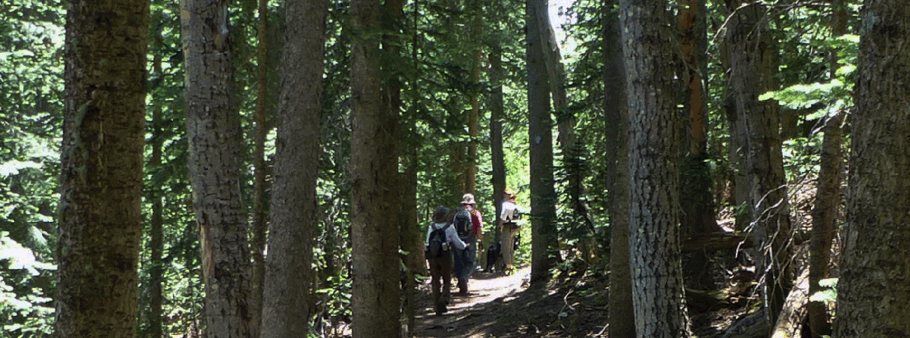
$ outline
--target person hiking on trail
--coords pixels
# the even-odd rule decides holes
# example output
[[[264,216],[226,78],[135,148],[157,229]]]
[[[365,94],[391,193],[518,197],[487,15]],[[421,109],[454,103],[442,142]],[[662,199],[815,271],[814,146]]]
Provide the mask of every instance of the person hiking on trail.
[[[505,189],[501,212],[498,223],[501,228],[501,253],[504,267],[503,271],[506,275],[511,274],[513,267],[514,250],[517,249],[516,240],[516,236],[519,232],[520,228],[517,221],[520,217],[518,207],[515,201],[517,194],[510,189]]]
[[[467,250],[455,250],[454,268],[454,272],[458,281],[459,295],[468,295],[468,280],[473,273],[476,265],[477,250],[483,250],[482,237],[482,216],[479,210],[475,209],[475,202],[473,194],[465,193],[461,205],[456,212],[452,222],[455,227],[459,237],[470,246]]]
[[[431,283],[434,308],[437,316],[447,312],[447,306],[450,297],[451,281],[453,261],[453,248],[463,250],[469,247],[457,235],[455,228],[448,220],[451,210],[443,206],[438,206],[433,215],[433,222],[429,225],[425,242],[426,250],[426,256],[428,260],[431,276]]]

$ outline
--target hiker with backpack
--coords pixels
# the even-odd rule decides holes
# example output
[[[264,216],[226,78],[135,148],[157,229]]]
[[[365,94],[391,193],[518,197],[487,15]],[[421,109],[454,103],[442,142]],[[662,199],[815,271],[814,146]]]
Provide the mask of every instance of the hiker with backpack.
[[[433,221],[429,226],[427,233],[426,246],[426,256],[430,267],[432,292],[434,303],[434,309],[437,315],[441,315],[446,312],[450,296],[453,256],[453,251],[468,249],[468,244],[464,243],[457,235],[455,228],[449,220],[451,209],[440,205],[434,212]]]
[[[470,246],[467,249],[455,251],[454,265],[454,272],[458,281],[459,295],[468,295],[468,280],[473,273],[476,266],[477,250],[483,250],[482,237],[482,215],[479,210],[474,209],[476,204],[472,193],[465,193],[460,207],[458,208],[452,221],[459,238]]]

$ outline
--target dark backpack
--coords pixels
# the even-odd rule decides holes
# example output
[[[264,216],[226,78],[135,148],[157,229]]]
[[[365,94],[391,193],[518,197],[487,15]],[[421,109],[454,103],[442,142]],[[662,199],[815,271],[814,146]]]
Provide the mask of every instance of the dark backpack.
[[[435,229],[430,233],[428,245],[428,258],[436,258],[441,257],[444,251],[444,247],[447,241],[445,232],[447,228],[452,224],[448,223],[441,228]]]
[[[468,237],[471,233],[472,227],[472,215],[467,209],[461,208],[456,212],[453,222],[457,233],[460,238],[464,238]]]

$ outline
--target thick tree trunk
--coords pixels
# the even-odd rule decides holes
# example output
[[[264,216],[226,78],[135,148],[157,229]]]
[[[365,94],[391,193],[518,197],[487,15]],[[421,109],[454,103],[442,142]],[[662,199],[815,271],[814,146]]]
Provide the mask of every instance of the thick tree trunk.
[[[545,282],[549,277],[549,269],[554,266],[557,249],[556,215],[555,204],[556,200],[553,169],[552,121],[550,107],[549,79],[547,75],[543,48],[541,44],[540,31],[536,29],[528,29],[527,41],[528,93],[530,161],[531,218],[532,232],[531,283]],[[538,27],[536,8],[547,8],[545,0],[527,0],[527,27]]]
[[[251,253],[252,257],[250,305],[251,317],[251,335],[259,338],[262,312],[263,285],[265,277],[265,270],[264,253],[265,249],[269,198],[266,194],[267,186],[266,174],[267,164],[265,157],[265,140],[269,129],[267,125],[268,102],[269,39],[268,34],[268,0],[258,0],[258,41],[257,90],[253,163],[254,167],[252,224]]]
[[[906,281],[910,267],[910,222],[910,175],[910,149],[907,145],[910,127],[907,100],[910,95],[910,56],[906,49],[910,41],[910,2],[899,0],[866,0],[861,14],[862,26],[855,91],[856,107],[852,117],[853,129],[847,191],[847,226],[844,241],[844,255],[840,265],[841,275],[837,287],[837,310],[834,337],[910,337],[910,323],[907,319],[907,306],[910,302],[910,284]]]
[[[194,196],[194,207],[201,238],[203,275],[206,297],[205,302],[207,337],[249,337],[250,313],[248,305],[249,289],[249,254],[247,237],[246,216],[241,205],[240,182],[241,141],[242,137],[239,114],[233,99],[234,92],[232,42],[226,0],[183,0],[181,4],[181,16],[186,64],[186,122],[190,156],[188,162]]]
[[[679,209],[678,184],[679,120],[675,115],[679,98],[675,76],[678,46],[673,44],[675,40],[664,26],[670,23],[665,2],[660,0],[621,0],[624,55],[626,60],[630,142],[631,196],[629,233],[632,273],[632,289],[637,337],[690,337],[690,333],[683,294],[683,285],[678,237]]]
[[[314,277],[312,267],[314,240],[318,227],[316,187],[319,158],[320,119],[324,62],[325,24],[328,3],[324,0],[292,0],[285,3],[286,16],[285,43],[280,67],[282,76],[277,121],[278,125],[276,158],[272,196],[265,281],[263,290],[262,337],[278,338],[295,336],[309,331]]]
[[[146,60],[150,17],[149,2],[77,0],[69,4],[66,16],[64,132],[61,153],[61,180],[57,256],[58,260],[55,328],[57,337],[135,337],[137,324],[137,310],[138,263],[142,229],[141,202],[146,89]]]
[[[619,0],[607,0],[604,9],[604,89],[606,100],[604,107],[607,130],[606,135],[608,151],[608,193],[610,213],[610,230],[611,234],[610,257],[609,337],[635,337],[634,307],[633,309],[629,243],[629,184],[628,117],[625,84],[625,64],[623,58],[621,29],[618,9],[614,9]]]
[[[352,328],[354,337],[399,337],[401,328],[400,319],[399,255],[398,224],[376,221],[397,219],[399,204],[396,187],[398,168],[397,156],[398,128],[398,114],[383,106],[380,67],[379,35],[381,6],[378,0],[356,0],[351,3],[352,26],[356,36],[353,43],[351,72],[352,94],[352,130],[351,180],[353,184],[352,214],[353,218],[352,240],[353,244],[353,284],[352,295],[353,319]]]
[[[761,3],[751,3],[740,6],[739,0],[729,2],[732,13],[728,23],[728,40],[730,51],[730,80],[733,101],[741,134],[745,136],[743,148],[744,154],[742,170],[746,175],[749,186],[749,212],[753,229],[754,245],[761,251],[756,257],[756,270],[759,274],[767,321],[772,324],[776,321],[786,296],[793,284],[792,246],[789,242],[791,234],[786,179],[784,175],[781,145],[779,110],[777,103],[773,100],[759,101],[758,96],[775,88],[774,71],[774,47],[765,17],[767,10]]]

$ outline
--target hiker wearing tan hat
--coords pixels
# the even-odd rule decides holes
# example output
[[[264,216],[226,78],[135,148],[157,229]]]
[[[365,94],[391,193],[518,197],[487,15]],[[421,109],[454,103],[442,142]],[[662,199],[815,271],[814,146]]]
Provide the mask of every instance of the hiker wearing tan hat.
[[[461,240],[468,244],[468,249],[455,251],[454,268],[455,275],[458,280],[459,295],[467,295],[468,291],[468,280],[473,273],[476,266],[477,250],[483,250],[483,245],[482,241],[483,231],[482,215],[480,211],[476,209],[476,203],[473,194],[465,193],[460,206],[456,212],[452,222]]]
[[[501,214],[497,223],[501,228],[501,254],[503,262],[503,272],[506,274],[511,274],[513,267],[513,262],[514,252],[517,248],[519,239],[518,239],[520,227],[518,221],[520,214],[515,199],[518,195],[512,190],[507,188],[504,192],[504,197],[502,205]]]

